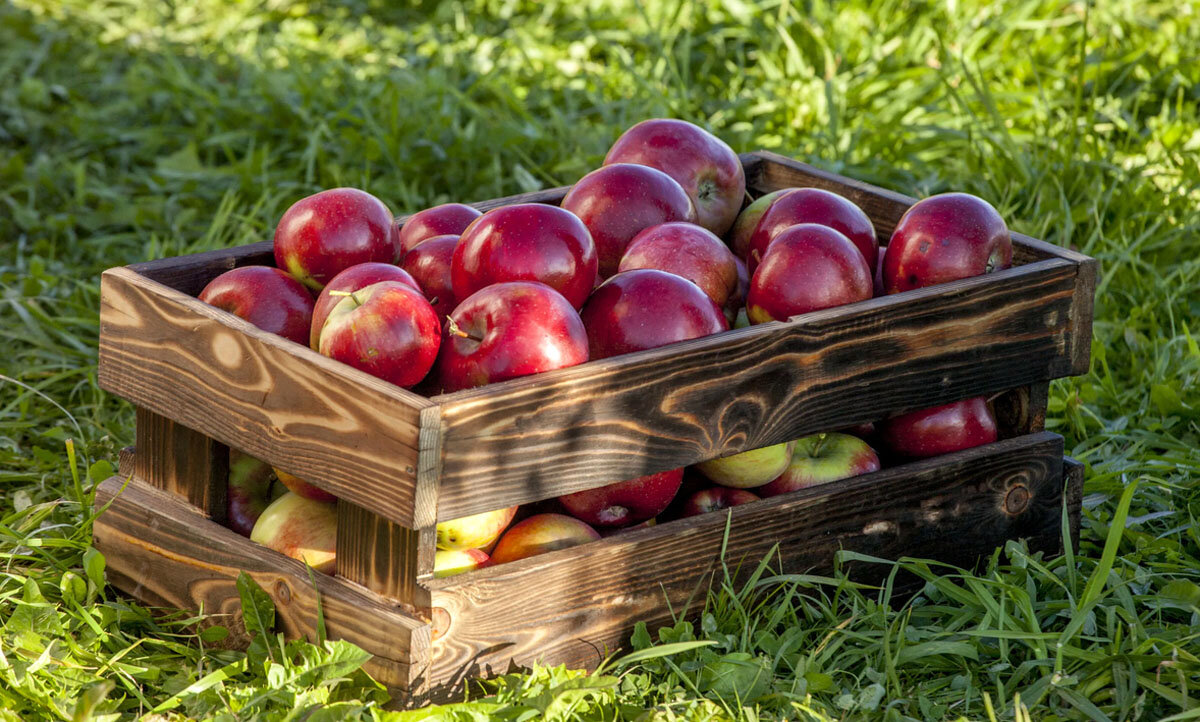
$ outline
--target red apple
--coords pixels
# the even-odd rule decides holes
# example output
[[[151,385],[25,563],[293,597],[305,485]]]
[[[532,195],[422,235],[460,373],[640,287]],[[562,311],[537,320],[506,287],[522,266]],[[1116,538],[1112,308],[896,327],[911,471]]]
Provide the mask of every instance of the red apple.
[[[597,528],[597,532],[600,534],[601,538],[607,538],[641,529],[653,527],[657,525],[657,518],[651,518],[642,522],[624,527],[603,527]]]
[[[317,571],[334,573],[336,564],[337,511],[336,505],[305,498],[289,491],[271,503],[262,513],[255,524],[250,535],[251,540],[288,556],[305,562]]]
[[[548,513],[532,516],[514,525],[502,536],[491,554],[492,563],[500,564],[560,549],[564,549],[600,539],[598,532],[583,521],[561,514]]]
[[[747,311],[750,322],[757,324],[775,320],[784,321],[792,316],[872,298],[872,282],[870,270],[858,249],[843,235],[830,227],[814,224],[800,224],[787,229],[776,238],[752,278],[747,300]]]
[[[230,448],[227,499],[227,526],[243,536],[249,536],[257,519],[271,502],[272,470],[268,463]]]
[[[491,566],[491,561],[488,554],[478,549],[465,549],[461,550],[436,550],[433,577],[440,578],[451,576],[484,567]]]
[[[696,284],[722,308],[736,295],[738,288],[738,270],[736,257],[716,235],[699,225],[682,222],[673,222],[650,227],[638,233],[632,240],[620,262],[618,272],[640,269],[656,269],[676,274]]]
[[[696,492],[686,500],[682,512],[683,516],[694,516],[706,513],[718,511],[731,507],[759,500],[759,496],[745,489],[731,488],[720,486],[713,487]]]
[[[772,203],[784,194],[797,189],[791,188],[787,188],[774,191],[757,198],[744,209],[739,214],[729,235],[729,246],[738,258],[744,260],[748,258],[751,248],[751,237],[762,216]]]
[[[886,293],[894,293],[980,275],[1009,267],[1012,262],[1012,243],[1006,224],[995,208],[981,198],[966,193],[949,193],[929,197],[916,203],[902,216],[893,233],[886,250],[882,278]]]
[[[679,489],[682,480],[683,468],[624,481],[559,497],[559,501],[571,515],[597,527],[624,527],[651,519],[666,509]]]
[[[476,220],[463,232],[453,255],[451,273],[455,297],[462,299],[493,284],[512,281],[534,281],[544,283],[560,293],[577,309],[583,305],[592,289],[597,268],[596,248],[588,229],[578,217],[559,207],[537,203],[525,203],[497,208],[486,213]]]
[[[796,440],[789,467],[776,479],[758,490],[763,497],[769,497],[817,485],[877,471],[881,468],[878,457],[873,449],[864,441],[854,436],[838,433],[821,433]]]
[[[652,269],[640,269],[616,274],[594,291],[580,314],[587,331],[591,359],[598,359],[657,347],[676,342],[705,336],[727,330],[728,323],[720,308],[695,284],[674,274]]]
[[[436,525],[437,548],[444,550],[485,549],[493,545],[512,521],[518,510],[517,505],[507,508],[485,512],[441,522]]]
[[[400,266],[415,279],[427,298],[441,317],[448,316],[458,304],[453,289],[451,274],[451,265],[454,252],[459,240],[459,235],[443,235],[424,240],[420,244],[405,255]]]
[[[944,405],[911,412],[890,418],[881,422],[880,434],[885,446],[898,455],[911,458],[922,458],[936,456],[994,442],[998,439],[996,421],[984,397],[977,397]]]
[[[879,246],[871,219],[853,202],[835,193],[817,188],[800,188],[784,194],[771,203],[763,213],[750,238],[750,249],[747,262],[752,275],[757,265],[765,255],[770,245],[785,229],[798,224],[817,224],[832,228],[848,238],[860,252],[867,263],[868,269],[874,269],[879,250]]]
[[[579,315],[565,297],[550,287],[537,282],[513,281],[489,286],[471,295],[454,310],[447,325],[438,364],[438,376],[445,391],[450,392],[583,363],[589,359],[587,333]]]
[[[468,225],[481,215],[480,211],[470,206],[459,203],[446,203],[419,211],[405,220],[399,231],[399,241],[401,257],[424,241],[434,237],[446,235],[461,235]]]
[[[619,163],[605,166],[586,175],[573,186],[562,201],[562,208],[578,216],[590,231],[598,254],[600,276],[607,278],[615,273],[627,247],[635,235],[646,228],[663,223],[677,221],[695,222],[696,216],[692,202],[680,184],[663,172],[648,166]]]
[[[331,503],[337,500],[336,496],[294,475],[275,468],[274,473],[281,483],[291,491],[306,498],[324,502]]]
[[[745,303],[749,288],[750,279],[746,265],[741,259],[735,256],[735,263],[738,279],[736,291],[726,300],[723,310],[731,328],[735,328],[739,317],[745,317]],[[746,326],[750,325],[747,320]]]
[[[207,284],[198,296],[199,300],[235,315],[264,330],[302,344],[306,343],[314,305],[313,298],[306,288],[295,279],[279,269],[266,266],[243,266],[220,274]]]
[[[335,188],[317,193],[295,202],[283,215],[274,234],[274,253],[277,267],[286,270],[308,287],[317,291],[342,270],[366,262],[396,263],[400,256],[399,238],[393,227],[393,216],[384,204],[369,193],[353,188]]]
[[[689,122],[675,119],[651,119],[639,123],[625,131],[608,152],[603,164],[628,163],[650,166],[666,173],[679,183],[694,203],[698,224],[717,234],[724,234],[734,222],[746,193],[744,171],[738,156],[726,143],[707,131]]]
[[[313,311],[309,342],[310,348],[317,350],[320,333],[330,312],[344,297],[341,293],[355,291],[381,281],[394,281],[406,284],[419,291],[423,290],[408,272],[392,264],[369,262],[350,267],[336,275],[322,290],[318,297]]]
[[[441,343],[441,331],[438,317],[427,300],[411,286],[393,281],[383,281],[350,293],[332,309],[319,338],[319,352],[325,355],[400,386],[410,387],[420,382],[433,366]]]

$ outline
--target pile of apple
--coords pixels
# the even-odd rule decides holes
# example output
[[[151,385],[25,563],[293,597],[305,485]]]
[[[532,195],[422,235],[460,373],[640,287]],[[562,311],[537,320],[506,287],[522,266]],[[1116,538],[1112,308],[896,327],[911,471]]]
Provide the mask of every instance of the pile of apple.
[[[256,325],[379,378],[427,394],[447,393],[700,337],[1003,269],[1012,263],[1012,245],[1005,222],[989,203],[966,193],[946,193],[919,201],[904,214],[882,251],[869,216],[849,199],[818,188],[787,188],[759,197],[743,209],[746,191],[742,164],[727,144],[701,128],[680,120],[654,119],[632,126],[613,145],[600,168],[579,179],[558,205],[522,203],[481,211],[455,202],[419,211],[399,226],[385,203],[363,190],[329,189],[295,202],[283,215],[274,234],[275,266],[243,266],[215,277],[198,298]],[[655,518],[702,513],[881,468],[872,442],[896,459],[928,457],[996,440],[996,424],[985,399],[975,398],[890,418],[850,433],[827,433],[698,464],[687,478],[682,468],[561,497],[552,508],[505,509],[438,524],[438,574],[512,560],[598,538],[601,532],[653,523]],[[304,481],[239,456],[231,469],[229,525],[263,543],[329,571],[335,563],[335,498]]]

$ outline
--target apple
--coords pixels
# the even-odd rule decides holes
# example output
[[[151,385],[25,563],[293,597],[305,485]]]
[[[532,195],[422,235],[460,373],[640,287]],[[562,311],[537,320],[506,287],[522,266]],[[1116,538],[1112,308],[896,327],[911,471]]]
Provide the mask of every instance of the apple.
[[[749,258],[751,248],[750,239],[762,216],[772,203],[784,194],[797,189],[791,188],[777,190],[759,197],[743,209],[736,219],[729,236],[729,245],[737,257],[743,261]]]
[[[448,316],[457,305],[457,299],[454,293],[451,275],[451,265],[454,252],[459,240],[458,235],[443,235],[427,239],[411,250],[402,258],[401,267],[415,279],[427,298],[441,317]]]
[[[788,466],[791,460],[794,442],[790,441],[699,463],[694,467],[711,481],[724,486],[742,489],[754,488],[767,484],[780,475]]]
[[[596,529],[602,538],[607,538],[640,529],[650,528],[657,525],[657,518],[651,518],[642,522],[626,527],[601,527]]]
[[[713,486],[696,492],[687,499],[683,507],[682,515],[688,517],[721,510],[731,507],[759,500],[759,496],[745,489],[731,488],[720,486]]]
[[[274,472],[279,481],[289,490],[306,498],[331,503],[337,500],[336,496],[289,473],[274,467]]]
[[[461,235],[468,225],[481,215],[481,211],[462,203],[446,203],[422,210],[408,217],[398,231],[400,252],[402,256],[426,240],[443,235]]]
[[[875,297],[886,295],[883,279],[883,269],[886,253],[886,246],[883,253],[882,251],[877,260],[873,277],[873,293]]]
[[[726,300],[723,311],[731,327],[736,327],[735,325],[739,316],[744,316],[745,303],[749,288],[749,277],[746,265],[741,259],[735,256],[734,260],[738,278],[736,291]]]
[[[383,281],[350,293],[332,309],[319,338],[318,352],[402,387],[410,387],[420,382],[432,368],[441,343],[441,331],[438,317],[427,300],[411,286],[393,281]]]
[[[289,491],[271,503],[262,513],[255,524],[250,535],[250,539],[292,558],[303,561],[318,571],[329,573],[335,572],[336,559],[337,516],[336,505],[305,498]]]
[[[209,282],[198,296],[199,300],[235,315],[263,330],[302,344],[306,343],[314,305],[313,298],[307,289],[290,275],[276,268],[265,266],[243,266],[220,274]]]
[[[738,274],[737,259],[724,243],[710,231],[698,225],[684,222],[672,222],[650,227],[638,233],[632,240],[618,266],[618,272],[640,269],[656,269],[676,274],[696,284],[719,306],[725,308],[738,291]]]
[[[676,119],[651,119],[640,122],[624,132],[607,153],[604,164],[629,163],[653,167],[669,175],[680,184],[693,203],[697,214],[697,223],[716,234],[724,234],[733,224],[746,194],[744,170],[738,156],[726,143],[707,131],[691,123]]]
[[[869,442],[875,436],[876,430],[874,422],[866,422],[847,428],[841,429],[840,433],[848,434]]]
[[[583,308],[581,315],[587,333],[591,359],[598,359],[657,347],[676,342],[705,336],[727,330],[728,323],[721,309],[695,284],[674,274],[652,269],[638,269],[617,274],[596,289]]]
[[[320,292],[314,307],[309,338],[309,345],[313,350],[317,350],[320,333],[330,312],[344,297],[343,292],[356,291],[379,281],[395,281],[406,284],[421,292],[421,287],[408,272],[392,264],[369,262],[350,267],[336,275]]]
[[[451,267],[452,284],[455,296],[461,300],[493,284],[512,281],[534,281],[543,283],[562,294],[576,310],[581,307],[593,288],[598,263],[596,249],[587,226],[575,215],[559,207],[538,203],[523,203],[493,209],[475,220],[463,233],[454,252]]]
[[[580,316],[565,297],[545,284],[525,281],[513,281],[489,286],[469,296],[454,311],[447,322],[438,363],[438,377],[445,392],[451,392],[583,363],[589,359],[587,334]]]
[[[552,513],[545,513],[529,517],[511,527],[499,540],[491,555],[492,562],[498,564],[504,563],[597,540],[601,538],[598,532],[586,523],[567,515]]]
[[[517,505],[512,507],[485,512],[438,523],[436,527],[437,548],[444,550],[485,549],[494,543],[511,523],[518,510]]]
[[[579,217],[591,234],[598,255],[600,276],[607,278],[615,274],[625,250],[636,234],[648,227],[674,221],[695,222],[696,212],[691,200],[678,182],[662,171],[643,165],[618,163],[604,166],[586,175],[573,186],[562,200],[561,207]]]
[[[558,500],[571,515],[596,527],[623,527],[643,522],[656,516],[667,508],[680,488],[684,471],[680,468],[560,496]]]
[[[433,577],[440,578],[451,576],[491,565],[491,559],[485,552],[479,549],[464,549],[460,550],[436,550]]]
[[[747,300],[747,311],[750,322],[757,324],[775,320],[784,321],[796,315],[872,298],[872,281],[869,267],[859,251],[844,235],[829,227],[816,224],[800,224],[786,229],[774,241],[752,278]]]
[[[835,193],[817,188],[798,188],[782,195],[769,205],[763,213],[750,238],[750,249],[747,261],[751,275],[772,243],[785,229],[798,224],[817,224],[832,228],[848,238],[862,255],[869,269],[874,269],[879,252],[879,246],[871,220],[862,209],[849,200]]]
[[[399,234],[393,229],[393,216],[386,206],[371,194],[355,188],[336,188],[319,192],[296,202],[283,215],[274,233],[274,253],[277,267],[287,271],[306,286],[317,291],[342,270],[366,262],[396,263],[400,256]]]
[[[804,488],[877,471],[881,468],[878,457],[873,449],[863,440],[851,435],[838,433],[820,433],[796,440],[789,466],[780,476],[758,490],[763,497],[770,497]]]
[[[881,422],[880,435],[885,446],[898,455],[911,458],[922,458],[936,456],[994,442],[998,437],[995,418],[984,397],[976,397],[939,406],[923,409],[892,417]]]
[[[249,536],[257,520],[272,500],[271,491],[273,480],[271,467],[267,463],[236,450],[229,449],[229,463],[226,519],[228,527],[244,536]]]
[[[994,207],[982,199],[966,193],[946,193],[918,201],[904,213],[893,232],[886,250],[882,276],[884,288],[889,294],[980,275],[1009,267],[1012,262],[1012,243],[1006,224]]]

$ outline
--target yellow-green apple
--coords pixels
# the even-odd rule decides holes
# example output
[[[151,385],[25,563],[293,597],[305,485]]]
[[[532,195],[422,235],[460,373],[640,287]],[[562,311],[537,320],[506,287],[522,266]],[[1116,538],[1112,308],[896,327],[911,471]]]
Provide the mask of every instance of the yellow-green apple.
[[[455,249],[451,266],[451,277],[455,296],[461,300],[493,284],[514,281],[533,281],[543,283],[562,294],[576,309],[580,308],[592,290],[598,265],[596,247],[587,226],[573,213],[558,207],[540,203],[523,203],[493,209],[472,222],[462,234]]]
[[[851,435],[831,432],[812,435],[796,440],[789,466],[780,476],[757,490],[764,497],[770,497],[804,488],[877,471],[881,468],[878,457],[873,449],[863,440]]]
[[[596,527],[623,527],[643,522],[656,516],[668,507],[678,491],[682,481],[683,469],[679,468],[558,497],[560,503],[571,515]]]
[[[678,182],[662,171],[643,165],[618,163],[600,168],[584,176],[571,188],[563,199],[561,207],[579,217],[591,234],[598,255],[600,276],[607,278],[616,273],[622,256],[635,235],[646,228],[663,223],[677,221],[695,222],[695,208],[687,194]]]
[[[320,192],[295,202],[283,215],[274,234],[274,253],[277,267],[286,270],[306,286],[317,291],[342,270],[361,263],[372,262],[396,263],[400,256],[399,233],[393,228],[393,215],[381,201],[365,191],[353,188],[336,188]]]
[[[946,193],[918,201],[904,213],[893,232],[885,253],[882,279],[886,293],[895,293],[989,273],[1009,267],[1012,262],[1012,245],[1009,232],[1003,219],[993,206],[981,198],[965,193]]]
[[[409,285],[393,281],[383,281],[350,293],[332,309],[319,338],[318,352],[400,386],[409,387],[419,383],[433,366],[441,341],[441,332],[438,316],[424,296]]]
[[[697,223],[717,234],[724,234],[734,222],[746,193],[744,171],[738,156],[726,143],[707,131],[689,122],[676,119],[651,119],[640,122],[624,132],[607,153],[604,164],[631,163],[653,167],[669,175],[681,185],[696,207]]]
[[[289,491],[271,503],[262,513],[255,524],[250,535],[251,540],[291,557],[305,562],[318,571],[333,573],[336,567],[337,505],[305,498]]]
[[[450,316],[445,328],[441,354],[438,359],[438,378],[444,391],[451,392],[583,363],[589,359],[587,334],[580,316],[568,300],[549,286],[538,282],[514,281],[488,286],[464,299]]]
[[[750,249],[747,261],[751,275],[771,244],[785,229],[795,225],[812,223],[832,228],[848,238],[861,253],[869,269],[874,269],[879,251],[879,246],[872,223],[864,211],[848,199],[835,193],[817,188],[800,188],[781,195],[771,203],[763,213],[750,238]]]
[[[580,314],[587,332],[591,359],[598,359],[657,347],[676,342],[705,336],[727,330],[728,323],[721,309],[695,284],[675,274],[652,269],[639,269],[616,274],[593,292]]]
[[[459,203],[446,203],[419,211],[408,218],[399,229],[399,238],[400,252],[402,256],[426,240],[434,237],[446,235],[461,235],[468,225],[481,215],[480,211],[470,206]]]
[[[238,316],[261,329],[299,343],[306,343],[314,305],[312,295],[295,279],[279,269],[267,266],[243,266],[220,274],[207,284],[198,296],[199,300]]]
[[[732,488],[720,486],[714,486],[694,493],[685,501],[682,510],[682,516],[695,516],[700,514],[718,511],[731,507],[759,500],[760,496],[745,489]]]
[[[923,458],[935,456],[994,442],[998,438],[996,420],[984,397],[976,397],[943,405],[910,412],[886,419],[880,425],[880,435],[885,446],[898,455],[911,458]]]
[[[289,490],[301,496],[318,501],[330,503],[337,500],[336,496],[290,473],[274,468],[275,477]]]
[[[529,517],[514,525],[500,538],[491,554],[492,562],[496,564],[505,563],[560,549],[564,549],[600,539],[599,533],[588,524],[571,516],[553,513],[546,513]]]
[[[736,219],[728,237],[729,246],[738,258],[744,260],[748,258],[751,248],[750,239],[762,216],[772,203],[784,194],[796,189],[786,188],[774,191],[757,198],[743,209]]]
[[[419,291],[421,287],[408,272],[392,264],[371,262],[351,266],[334,276],[318,295],[313,311],[309,341],[310,347],[317,351],[320,333],[331,310],[345,297],[345,293],[355,291],[377,282],[386,281],[395,281],[409,285]]]
[[[816,224],[800,224],[786,229],[774,241],[752,278],[747,300],[747,311],[750,322],[757,324],[774,320],[785,321],[792,316],[872,298],[872,282],[870,270],[858,249],[843,235],[830,227]]]
[[[258,518],[271,501],[272,469],[267,463],[236,450],[230,448],[229,463],[226,518],[228,527],[244,536],[249,536]]]
[[[461,550],[438,550],[435,554],[434,572],[433,577],[438,578],[451,576],[491,565],[490,556],[480,549],[463,549]]]
[[[485,549],[491,546],[508,527],[517,512],[517,505],[507,508],[480,513],[438,523],[436,527],[437,547],[444,550]]]
[[[710,480],[723,486],[744,489],[754,488],[767,484],[781,474],[787,467],[791,459],[794,442],[790,441],[699,463],[694,467]]]
[[[618,272],[640,269],[656,269],[676,274],[698,285],[718,306],[725,308],[738,291],[738,276],[737,259],[725,244],[710,231],[698,225],[684,222],[672,222],[650,227],[638,233],[630,243],[618,267]]]
[[[449,315],[457,305],[457,299],[454,293],[451,276],[451,262],[459,239],[458,235],[443,235],[424,240],[415,248],[406,253],[400,266],[415,279],[441,318]]]

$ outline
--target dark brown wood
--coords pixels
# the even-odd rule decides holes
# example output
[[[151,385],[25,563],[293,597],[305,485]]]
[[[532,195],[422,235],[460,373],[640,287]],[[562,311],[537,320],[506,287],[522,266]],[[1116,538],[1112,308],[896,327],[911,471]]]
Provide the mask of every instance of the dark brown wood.
[[[1064,501],[1068,514],[1068,525],[1074,550],[1079,548],[1085,465],[1070,457],[1064,457],[1064,475],[1066,479],[1065,497]]]
[[[506,670],[510,662],[528,664],[539,659],[571,666],[592,666],[624,644],[635,622],[642,621],[653,627],[681,614],[687,601],[702,605],[710,574],[720,579],[722,551],[726,568],[745,574],[770,554],[772,568],[784,572],[825,572],[841,548],[887,559],[914,557],[934,559],[969,568],[1008,539],[1028,538],[1033,549],[1050,551],[1059,547],[1062,494],[1062,437],[1044,432],[915,463],[730,509],[633,531],[598,542],[430,582],[434,604],[433,680],[449,680]],[[885,565],[852,564],[848,568],[853,579],[875,583],[891,570]]]
[[[184,502],[141,481],[112,477],[97,488],[96,508],[108,507],[94,525],[94,544],[107,558],[107,573],[121,588],[147,604],[203,611],[224,620],[227,625],[240,620],[241,608],[235,580],[243,570],[270,594],[276,604],[278,629],[290,637],[317,639],[318,597],[329,637],[350,640],[375,656],[369,669],[384,684],[407,687],[415,674],[422,673],[429,655],[430,625],[406,614],[389,602],[328,575],[315,573],[315,589],[304,565],[255,543],[202,516]]]
[[[104,272],[102,283],[99,385],[147,410],[269,463],[405,526],[413,526],[420,410],[431,405],[428,400],[314,352],[122,267]]]
[[[357,505],[341,500],[338,504],[337,555],[337,575],[362,585],[376,593],[394,600],[414,614],[421,613],[428,614],[429,602],[428,591],[416,582],[422,571],[419,562],[420,532],[401,526]]]
[[[1072,325],[1070,341],[1071,363],[1070,375],[1086,375],[1090,370],[1092,332],[1095,294],[1099,264],[1095,259],[1084,257],[1078,263],[1078,273],[1075,289],[1075,296],[1072,306]]]
[[[142,449],[142,453],[134,455],[132,472],[135,477],[184,500],[217,522],[224,522],[227,510],[226,503],[228,484],[228,448],[212,439],[147,410],[138,407],[136,411],[136,448]]]
[[[992,401],[992,408],[996,417],[1000,438],[1011,438],[1044,430],[1049,388],[1049,382],[1041,382],[1009,390],[998,395]]]
[[[785,441],[807,434],[873,421],[889,414],[1043,381],[1067,374],[1071,307],[1074,296],[1075,265],[1054,258],[992,274],[799,316],[788,323],[767,324],[434,398],[442,407],[442,467],[438,495],[438,519],[442,520],[541,499]]]

